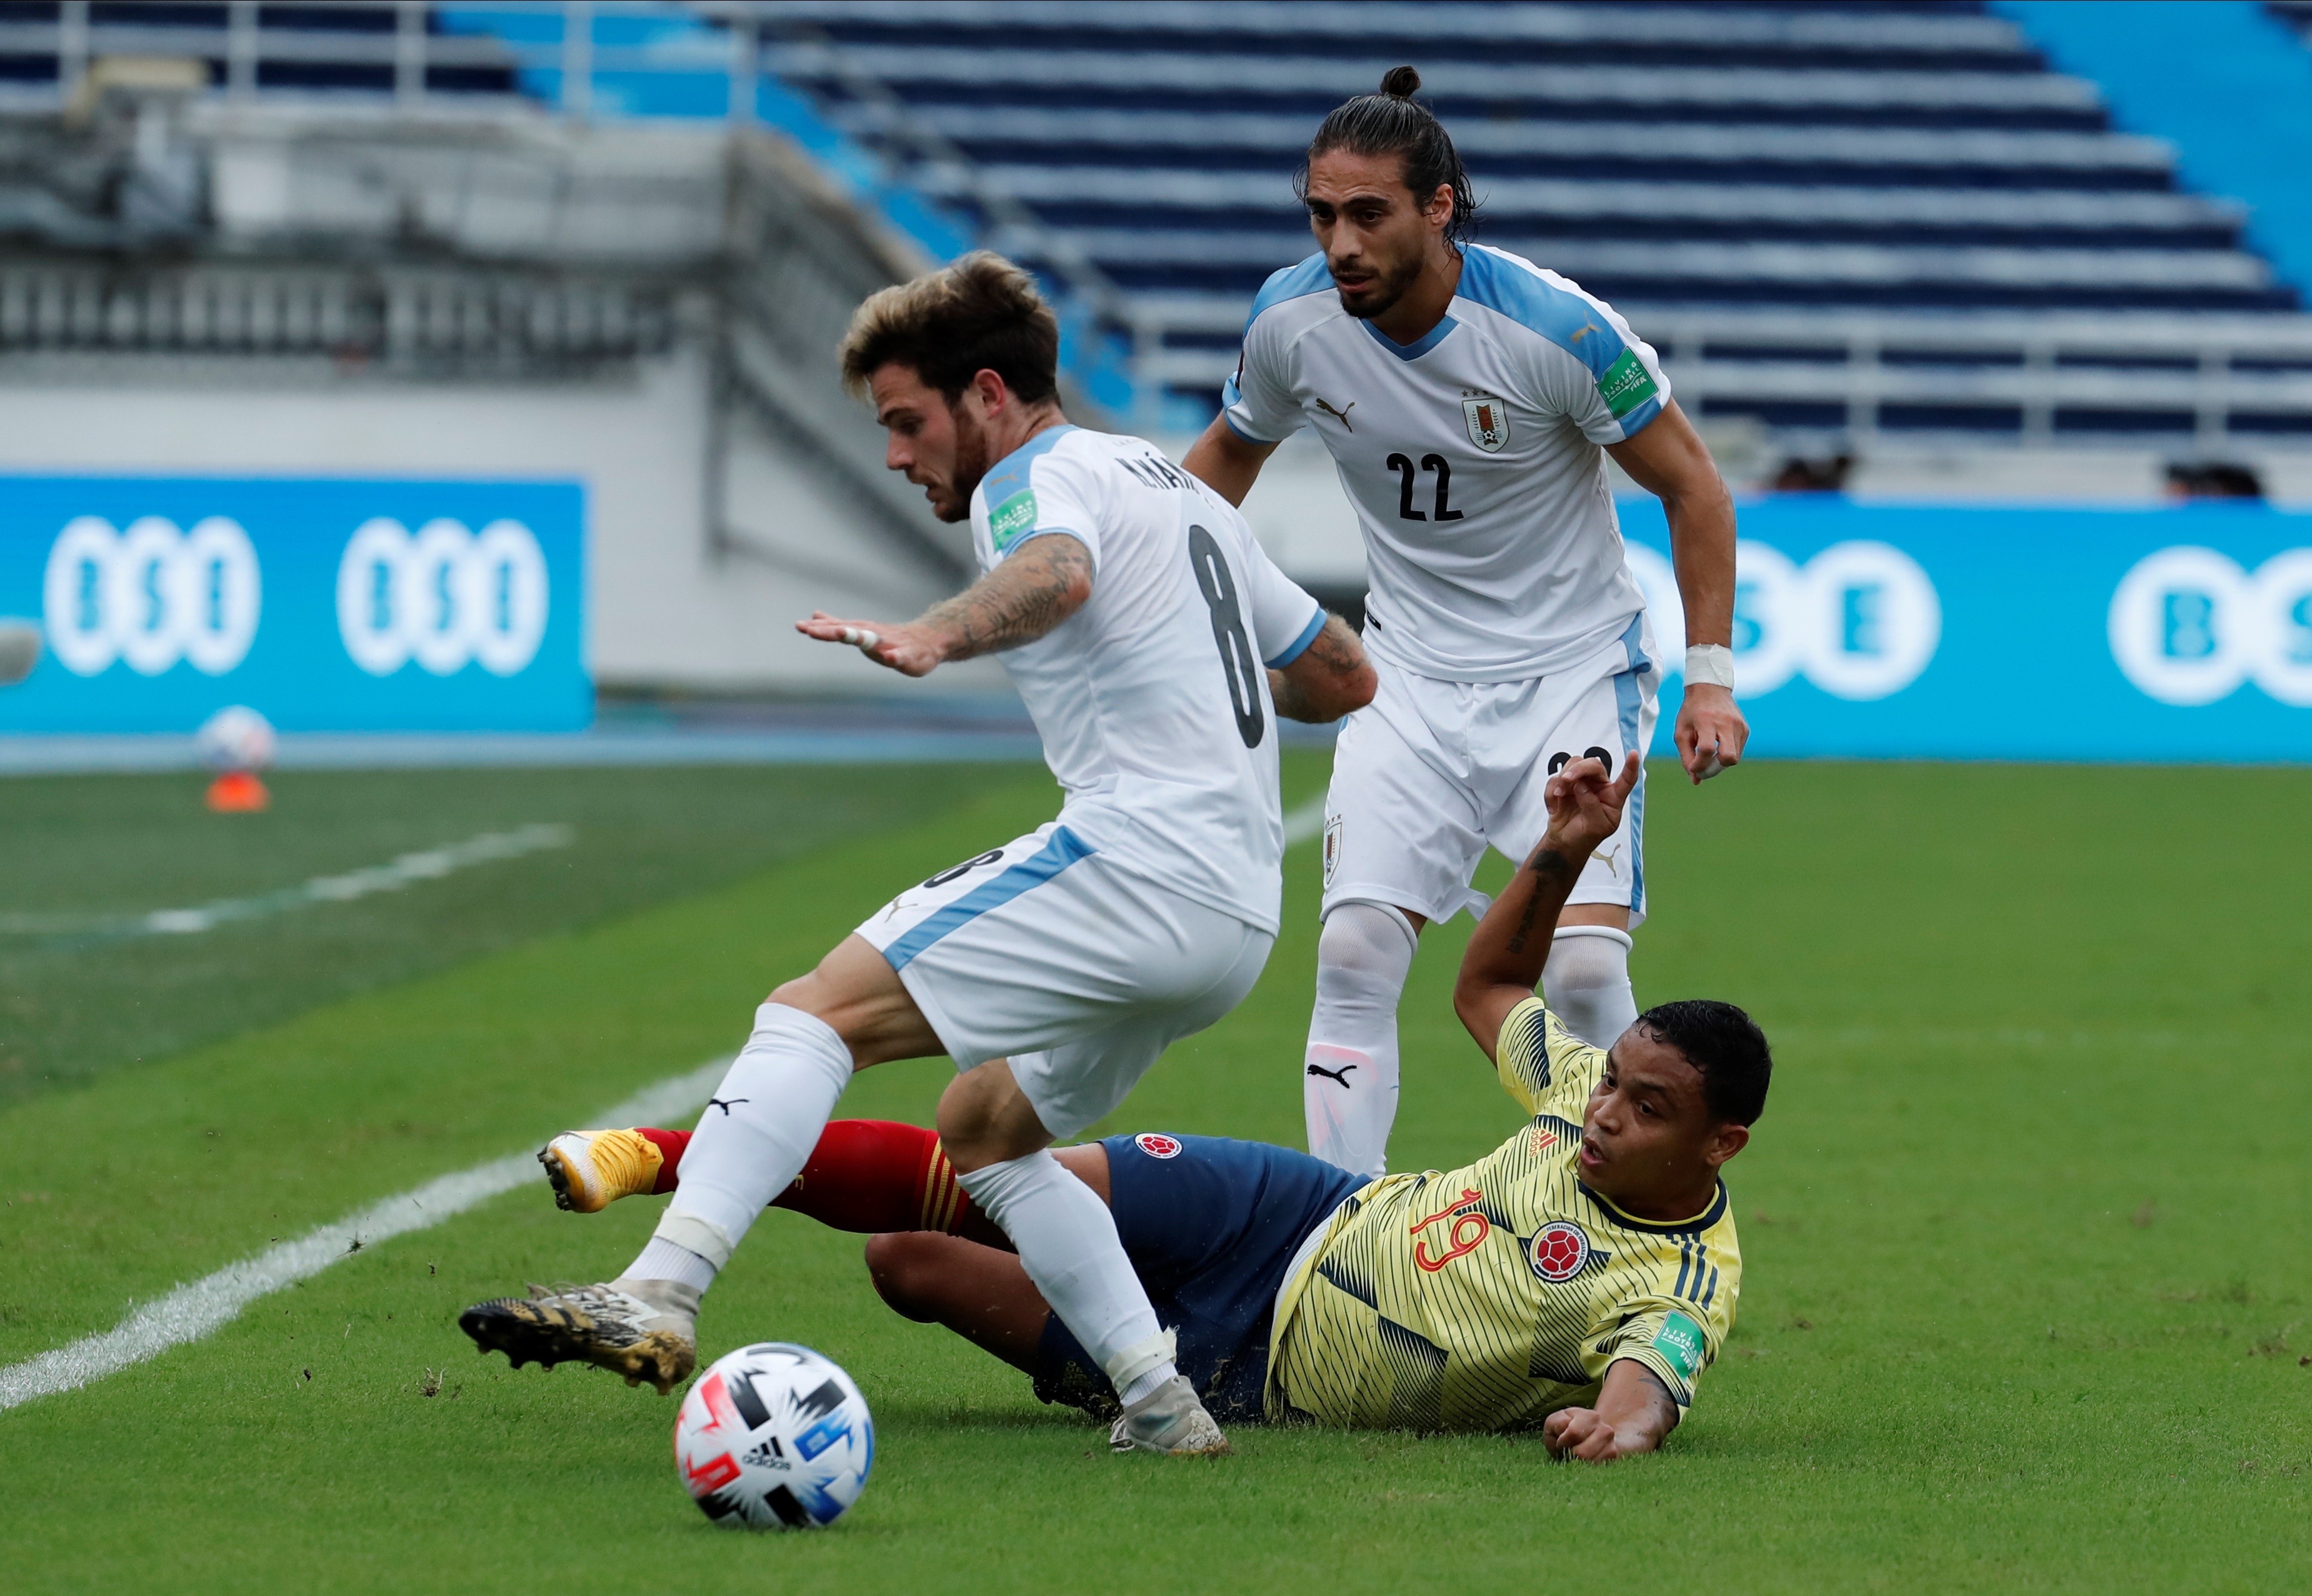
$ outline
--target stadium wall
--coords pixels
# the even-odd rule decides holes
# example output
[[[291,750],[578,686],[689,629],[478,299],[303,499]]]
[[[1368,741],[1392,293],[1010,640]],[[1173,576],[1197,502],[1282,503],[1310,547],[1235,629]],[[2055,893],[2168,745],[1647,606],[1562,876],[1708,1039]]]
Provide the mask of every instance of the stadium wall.
[[[898,679],[794,633],[789,622],[819,608],[877,617],[913,614],[943,590],[863,536],[826,536],[860,518],[786,443],[739,419],[714,447],[707,353],[687,344],[669,355],[637,363],[630,377],[551,384],[337,380],[307,373],[187,371],[194,363],[156,358],[56,363],[44,376],[19,361],[0,386],[0,473],[106,477],[263,477],[579,481],[584,487],[589,670],[605,686],[677,686],[687,689],[884,689]]]

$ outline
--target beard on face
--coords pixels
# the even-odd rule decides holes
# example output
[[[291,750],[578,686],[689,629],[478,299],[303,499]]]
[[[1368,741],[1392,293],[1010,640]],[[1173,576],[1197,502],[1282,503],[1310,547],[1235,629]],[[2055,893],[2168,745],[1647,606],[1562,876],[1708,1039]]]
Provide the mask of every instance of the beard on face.
[[[1359,300],[1353,302],[1346,291],[1338,291],[1343,311],[1354,319],[1370,320],[1386,313],[1397,304],[1419,277],[1423,262],[1417,254],[1394,269],[1379,273]]]
[[[985,432],[970,413],[958,402],[949,406],[956,437],[955,459],[948,487],[948,498],[933,501],[934,514],[944,522],[959,522],[969,518],[969,502],[992,464]]]

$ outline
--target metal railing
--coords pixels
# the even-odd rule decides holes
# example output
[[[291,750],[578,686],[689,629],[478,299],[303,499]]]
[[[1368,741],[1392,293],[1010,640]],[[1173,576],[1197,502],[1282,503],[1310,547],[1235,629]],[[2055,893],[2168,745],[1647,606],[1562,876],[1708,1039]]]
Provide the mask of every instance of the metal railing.
[[[1060,290],[1072,384],[1143,430],[1188,424],[1234,367],[1242,297],[1122,293],[1065,230],[1051,227],[817,28],[808,16],[735,0],[679,4],[583,0],[501,9],[524,24],[495,37],[431,31],[428,4],[395,0],[390,32],[311,31],[272,25],[261,5],[235,0],[222,29],[111,20],[83,0],[62,0],[56,22],[0,22],[0,54],[55,57],[55,83],[8,88],[0,106],[52,110],[78,103],[105,56],[176,56],[215,64],[217,100],[310,100],[312,88],[276,84],[267,67],[333,63],[371,70],[376,103],[394,116],[556,115],[577,122],[625,115],[643,83],[658,110],[748,127],[770,119],[807,145],[838,187],[852,173],[851,201],[893,219],[887,196],[903,189],[921,216],[945,197],[956,232],[1033,261]],[[1666,355],[1674,382],[1697,413],[1755,413],[1780,429],[1840,432],[1860,442],[1940,431],[2042,444],[2109,434],[2188,431],[2201,447],[2312,448],[2312,318],[2281,315],[1793,313],[1630,304],[1622,307]],[[209,311],[146,311],[133,274],[114,270],[37,291],[19,271],[0,286],[0,346],[115,337],[117,328],[362,328],[386,290],[377,285],[300,311],[295,292],[235,282]],[[530,328],[583,324],[598,312],[558,310],[571,291],[530,285],[481,308],[416,314],[412,326],[490,329],[468,334],[513,359],[561,359],[562,336]],[[794,124],[815,114],[779,82],[780,72],[840,88],[840,117]],[[409,358],[396,321],[377,309],[380,358]],[[482,69],[503,75],[528,94],[448,87]],[[288,332],[169,332],[166,338],[284,338]],[[628,320],[640,328],[654,314],[636,301]],[[313,333],[313,348],[344,341]]]
[[[1955,432],[2042,446],[2079,438],[2189,432],[2198,448],[2312,448],[2312,317],[2277,316],[1803,314],[1623,305],[1636,330],[1658,348],[1681,402],[1698,414],[1756,414],[1784,430],[1840,433],[1864,445],[1906,434]],[[1135,303],[1143,381],[1177,393],[1209,396],[1233,373],[1247,302],[1230,296],[1147,296]]]
[[[665,283],[445,267],[292,267],[215,264],[109,267],[83,263],[0,266],[0,351],[289,355],[308,355],[398,369],[452,368],[462,373],[512,373],[626,359],[662,351],[671,343],[675,316]]]

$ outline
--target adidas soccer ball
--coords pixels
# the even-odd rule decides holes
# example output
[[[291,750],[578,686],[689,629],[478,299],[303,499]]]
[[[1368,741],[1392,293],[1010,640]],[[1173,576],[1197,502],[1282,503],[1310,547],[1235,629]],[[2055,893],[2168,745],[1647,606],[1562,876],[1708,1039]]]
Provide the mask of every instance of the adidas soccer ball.
[[[716,1361],[686,1394],[673,1433],[675,1455],[681,1480],[710,1520],[723,1527],[785,1530],[829,1525],[856,1502],[867,1481],[874,1452],[872,1424],[864,1399],[849,1376],[834,1363],[805,1346],[767,1342],[735,1351]]]
[[[253,772],[269,765],[275,753],[276,735],[270,723],[258,712],[240,705],[216,711],[200,728],[196,738],[204,764],[219,772]]]

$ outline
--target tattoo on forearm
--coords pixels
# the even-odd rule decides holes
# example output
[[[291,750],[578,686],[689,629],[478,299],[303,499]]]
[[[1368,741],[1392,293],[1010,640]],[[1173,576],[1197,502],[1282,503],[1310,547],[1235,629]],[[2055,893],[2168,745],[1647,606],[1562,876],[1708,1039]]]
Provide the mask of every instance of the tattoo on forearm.
[[[1643,1376],[1653,1418],[1658,1422],[1660,1434],[1666,1436],[1680,1422],[1677,1402],[1660,1379],[1653,1371],[1633,1360],[1622,1360],[1627,1362]]]
[[[1544,892],[1551,886],[1578,878],[1578,868],[1554,848],[1545,848],[1537,853],[1527,866],[1537,879],[1535,885],[1529,890],[1517,925],[1508,943],[1508,951],[1513,953],[1523,953],[1534,925]]]
[[[1344,620],[1328,612],[1324,624],[1301,657],[1321,668],[1326,674],[1336,679],[1353,677],[1363,665],[1362,649]],[[1310,695],[1282,671],[1269,671],[1273,699],[1280,717],[1308,723],[1327,723],[1338,715],[1322,713]]]
[[[1317,719],[1314,705],[1305,691],[1279,671],[1272,670],[1268,673],[1273,699],[1279,717],[1304,722]]]
[[[962,660],[1017,646],[1045,636],[1072,614],[1069,595],[1080,583],[1088,584],[1093,574],[1089,550],[1076,538],[1054,533],[1034,539],[1026,548],[963,592],[926,611],[922,624],[950,629],[960,640],[947,658]]]

